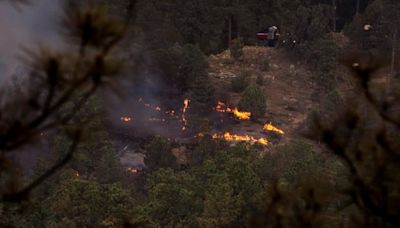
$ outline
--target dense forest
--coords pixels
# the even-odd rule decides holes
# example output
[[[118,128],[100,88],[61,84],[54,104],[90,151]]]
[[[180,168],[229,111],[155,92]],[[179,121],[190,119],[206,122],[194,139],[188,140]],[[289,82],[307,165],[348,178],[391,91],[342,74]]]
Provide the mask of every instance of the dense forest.
[[[19,16],[34,11],[36,3],[42,9],[53,9],[50,5],[59,5],[63,11],[55,11],[58,17],[53,26],[45,27],[30,21],[30,33],[56,33],[62,38],[42,37],[42,45],[26,45],[28,38],[4,32],[9,39],[0,39],[0,50],[9,52],[8,42],[13,39],[26,42],[12,51],[19,54],[19,68],[10,70],[10,62],[0,59],[0,227],[11,227],[400,227],[400,76],[399,39],[400,1],[392,0],[134,0],[57,1],[48,0],[0,0],[0,21],[12,10]],[[256,35],[272,26],[280,28],[276,45],[269,46]],[[18,23],[0,22],[2,31],[18,30]],[[50,45],[56,39],[57,49]]]

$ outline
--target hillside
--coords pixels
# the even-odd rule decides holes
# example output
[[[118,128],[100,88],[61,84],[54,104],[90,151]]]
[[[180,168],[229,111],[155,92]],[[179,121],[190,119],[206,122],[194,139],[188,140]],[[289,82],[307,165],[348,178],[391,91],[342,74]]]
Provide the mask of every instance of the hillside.
[[[292,134],[295,130],[305,119],[308,112],[312,109],[315,104],[312,100],[313,91],[316,87],[312,79],[312,74],[306,66],[294,60],[282,49],[252,46],[247,46],[243,48],[244,54],[244,60],[240,62],[232,60],[229,50],[216,55],[211,55],[209,58],[210,69],[209,74],[215,86],[217,91],[228,90],[225,88],[230,88],[230,81],[244,70],[251,72],[252,83],[255,83],[256,74],[261,74],[264,79],[264,89],[267,100],[267,112],[264,122],[271,122],[276,126],[284,130],[288,135]],[[230,91],[226,99],[229,104],[237,105],[241,95]],[[259,124],[252,122],[242,122],[239,126],[249,131],[259,128]]]

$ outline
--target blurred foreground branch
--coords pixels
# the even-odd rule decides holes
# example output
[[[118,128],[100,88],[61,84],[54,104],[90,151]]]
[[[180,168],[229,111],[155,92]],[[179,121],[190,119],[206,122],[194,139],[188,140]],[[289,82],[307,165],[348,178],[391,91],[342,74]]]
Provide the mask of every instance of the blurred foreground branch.
[[[66,45],[66,51],[52,51],[40,47],[38,51],[25,49],[26,56],[21,59],[29,69],[29,77],[24,79],[26,83],[22,89],[13,91],[13,95],[1,93],[2,105],[0,109],[0,157],[4,164],[12,164],[10,157],[14,156],[15,152],[25,146],[38,140],[45,132],[55,129],[60,129],[72,139],[72,143],[66,156],[30,184],[20,190],[14,187],[0,186],[2,190],[3,200],[19,201],[26,198],[30,191],[65,165],[71,158],[80,138],[81,124],[74,117],[87,102],[90,97],[101,87],[108,86],[120,72],[122,65],[114,54],[115,47],[124,37],[127,31],[129,21],[132,17],[134,4],[137,1],[131,1],[129,15],[122,21],[109,15],[105,7],[95,5],[81,4],[66,8],[63,26],[72,43]],[[3,178],[6,173],[15,172],[15,166],[11,165],[5,166],[1,165],[0,172]],[[2,180],[1,185],[10,185],[7,181]]]
[[[341,62],[350,69],[357,82],[357,87],[347,99],[344,105],[328,118],[322,117],[315,117],[310,131],[306,135],[313,139],[322,140],[332,152],[346,164],[350,172],[350,184],[343,192],[351,198],[349,206],[354,205],[359,209],[352,214],[352,224],[361,227],[400,227],[400,221],[400,141],[400,118],[398,110],[400,103],[399,82],[393,82],[388,89],[386,84],[379,83],[378,71],[386,65],[382,59],[375,56],[362,56],[353,54],[343,58]]]

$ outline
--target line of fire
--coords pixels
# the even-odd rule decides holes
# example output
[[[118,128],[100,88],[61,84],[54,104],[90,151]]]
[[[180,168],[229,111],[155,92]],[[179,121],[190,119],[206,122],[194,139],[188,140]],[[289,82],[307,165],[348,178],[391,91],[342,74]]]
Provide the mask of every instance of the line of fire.
[[[212,138],[228,141],[233,143],[238,142],[248,142],[252,144],[257,144],[265,146],[269,145],[271,142],[267,137],[272,135],[279,138],[286,133],[282,130],[275,126],[270,122],[259,125],[260,132],[252,132],[252,134],[237,132],[236,133],[234,128],[228,131],[227,127],[231,129],[231,125],[236,126],[233,123],[244,121],[250,121],[252,113],[245,110],[241,110],[237,107],[230,107],[223,102],[218,101],[213,110],[217,115],[219,124],[212,129],[211,132],[207,132],[207,133],[211,134]],[[206,133],[206,132],[195,132],[191,127],[190,122],[188,117],[190,108],[190,100],[186,98],[181,103],[182,106],[179,110],[165,109],[157,105],[151,104],[147,102],[142,98],[140,98],[135,102],[151,113],[155,114],[140,119],[135,117],[134,115],[125,115],[120,117],[121,122],[130,126],[136,126],[140,124],[149,125],[159,125],[165,127],[170,133],[175,131],[173,129],[180,128],[180,132],[175,135],[169,135],[166,137],[175,139],[184,138],[186,139],[191,138],[203,137]]]

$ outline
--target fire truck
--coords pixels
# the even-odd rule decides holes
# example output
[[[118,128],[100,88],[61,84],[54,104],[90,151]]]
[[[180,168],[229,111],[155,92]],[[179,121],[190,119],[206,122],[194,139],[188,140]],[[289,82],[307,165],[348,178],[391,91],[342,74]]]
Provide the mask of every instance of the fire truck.
[[[280,29],[276,26],[269,26],[268,28],[261,31],[256,34],[256,37],[258,41],[264,45],[271,47],[275,47],[278,41],[280,35],[279,30]]]

